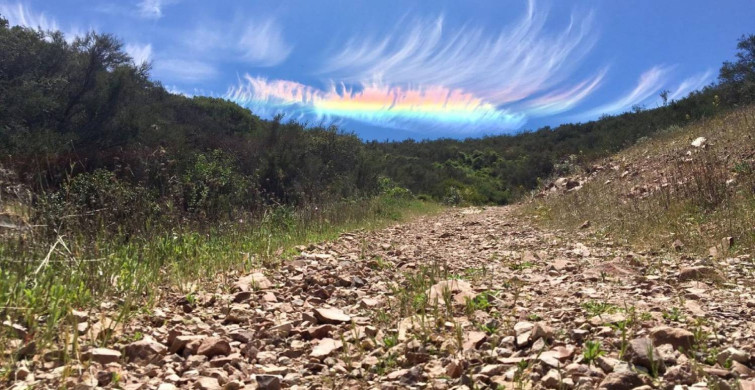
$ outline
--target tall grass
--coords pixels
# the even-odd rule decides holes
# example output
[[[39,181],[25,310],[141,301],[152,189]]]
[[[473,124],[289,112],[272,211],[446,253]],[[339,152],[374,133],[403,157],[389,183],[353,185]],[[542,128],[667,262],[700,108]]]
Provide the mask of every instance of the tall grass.
[[[223,224],[206,229],[184,229],[154,228],[151,233],[135,236],[113,234],[70,233],[56,237],[53,242],[43,242],[39,236],[31,240],[29,236],[6,236],[0,243],[0,315],[3,321],[23,326],[27,333],[25,343],[35,342],[37,351],[47,349],[75,353],[69,334],[73,326],[68,320],[72,309],[86,310],[105,303],[118,315],[113,320],[125,321],[136,312],[150,310],[151,304],[167,291],[182,291],[187,294],[193,287],[211,283],[225,290],[233,284],[223,279],[254,269],[272,269],[285,258],[295,253],[294,246],[334,238],[344,231],[358,229],[374,229],[414,215],[438,212],[441,206],[404,197],[381,196],[376,198],[295,209],[287,207],[273,208],[252,219]],[[15,330],[4,325],[0,330],[0,351],[18,347]]]

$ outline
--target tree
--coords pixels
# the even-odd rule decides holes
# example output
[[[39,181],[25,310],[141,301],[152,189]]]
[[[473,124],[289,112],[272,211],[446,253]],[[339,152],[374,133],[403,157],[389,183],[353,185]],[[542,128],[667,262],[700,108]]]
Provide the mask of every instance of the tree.
[[[668,103],[668,99],[670,91],[666,89],[663,89],[659,94],[663,102],[663,106],[666,106]]]
[[[755,34],[741,37],[737,45],[736,61],[733,62],[725,61],[719,72],[719,80],[726,93],[726,97],[729,103],[736,104],[747,104],[755,101]]]

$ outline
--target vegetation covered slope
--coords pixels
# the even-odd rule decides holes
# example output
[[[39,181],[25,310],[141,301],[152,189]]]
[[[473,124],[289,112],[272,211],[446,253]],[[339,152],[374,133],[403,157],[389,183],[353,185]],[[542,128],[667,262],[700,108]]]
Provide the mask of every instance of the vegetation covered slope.
[[[755,248],[755,143],[755,107],[750,106],[684,127],[672,127],[613,156],[595,163],[586,171],[578,173],[572,180],[585,182],[582,186],[564,194],[544,192],[530,203],[530,208],[544,224],[570,229],[588,225],[599,235],[628,242],[646,249],[674,248],[712,254],[716,257],[752,253]]]

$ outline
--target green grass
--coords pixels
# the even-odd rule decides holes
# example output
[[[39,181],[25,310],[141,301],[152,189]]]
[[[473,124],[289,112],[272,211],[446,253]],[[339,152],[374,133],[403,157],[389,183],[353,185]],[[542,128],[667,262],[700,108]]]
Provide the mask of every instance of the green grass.
[[[102,301],[116,305],[119,322],[125,322],[138,312],[147,312],[165,289],[177,290],[191,298],[194,286],[232,286],[223,278],[253,269],[271,269],[297,252],[291,249],[298,245],[337,238],[340,233],[360,229],[376,229],[414,216],[439,212],[443,206],[406,198],[377,197],[373,199],[334,204],[320,209],[317,213],[288,210],[284,213],[268,212],[259,220],[238,222],[214,227],[205,231],[155,231],[140,236],[102,235],[94,239],[65,235],[50,242],[39,237],[6,237],[0,244],[0,317],[27,328],[27,341],[36,341],[38,351],[47,348],[64,350],[72,357],[77,352],[70,319],[71,310],[97,307]],[[12,331],[3,326],[0,330],[0,350],[7,350]]]

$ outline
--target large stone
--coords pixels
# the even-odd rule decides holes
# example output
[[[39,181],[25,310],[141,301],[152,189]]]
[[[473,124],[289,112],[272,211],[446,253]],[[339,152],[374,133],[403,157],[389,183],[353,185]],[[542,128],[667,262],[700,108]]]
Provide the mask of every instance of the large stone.
[[[324,358],[331,355],[334,352],[342,347],[342,342],[329,338],[325,338],[320,340],[314,348],[310,355],[311,357],[318,358]]]
[[[197,335],[178,335],[172,339],[169,343],[170,344],[169,353],[181,353],[190,343],[204,339],[207,336]]]
[[[642,338],[637,338],[630,341],[627,350],[627,356],[632,363],[644,367],[649,370],[657,370],[658,373],[663,373],[665,370],[665,366],[663,358],[658,350],[654,346],[650,338],[644,337]]]
[[[146,335],[142,340],[131,343],[126,346],[124,350],[126,357],[129,362],[140,362],[145,364],[154,362],[161,356],[167,352],[168,348]]]
[[[335,330],[335,326],[328,324],[307,328],[303,333],[307,338],[312,339],[319,339],[324,338],[329,336],[331,332]]]
[[[691,142],[691,146],[698,148],[704,147],[706,145],[707,141],[708,140],[704,137],[697,137],[696,139]]]
[[[478,348],[485,340],[487,336],[485,332],[473,331],[468,333],[467,333],[464,339],[463,344],[463,351],[470,351]]]
[[[451,280],[441,281],[432,286],[427,292],[428,300],[431,305],[437,304],[440,305],[444,305],[446,296],[453,299],[454,304],[461,305],[465,304],[467,299],[474,299],[476,295],[470,284],[462,280],[452,279]]]
[[[717,355],[717,362],[721,365],[726,367],[727,361],[736,362],[743,364],[749,363],[750,359],[750,355],[748,352],[734,348],[735,347],[729,347]]]
[[[543,322],[538,322],[532,329],[531,338],[532,342],[542,338],[547,341],[551,341],[553,338],[553,330],[547,323]]]
[[[103,365],[116,362],[120,360],[121,356],[121,352],[112,349],[104,348],[95,348],[85,354],[85,358],[90,359]]]
[[[562,380],[561,375],[558,371],[554,369],[550,369],[547,373],[541,380],[542,384],[547,388],[556,389],[562,389]]]
[[[755,390],[755,380],[746,380],[740,382],[740,389],[743,390]]]
[[[717,280],[721,280],[721,277],[714,268],[707,266],[694,266],[692,267],[685,267],[680,270],[678,279],[682,282],[692,280],[702,280],[706,279]]]
[[[246,291],[263,290],[271,288],[272,284],[267,278],[264,274],[258,272],[245,276],[241,277],[234,285],[234,289],[238,291]]]
[[[319,308],[314,310],[314,315],[319,322],[325,324],[332,324],[347,323],[351,321],[351,317],[345,314],[342,310],[335,308]]]
[[[197,350],[197,354],[206,356],[210,358],[221,355],[224,356],[230,354],[231,350],[230,344],[226,340],[219,337],[208,337],[202,341]]]
[[[664,374],[663,378],[665,382],[670,383],[682,385],[691,385],[697,382],[699,378],[690,363],[685,363],[668,368]]]
[[[255,377],[257,384],[257,390],[281,390],[281,380],[280,376],[276,375],[256,375]]]
[[[285,322],[285,323],[271,327],[265,333],[271,336],[282,337],[284,338],[289,336],[294,327],[292,322]]]
[[[200,390],[219,390],[222,388],[219,383],[218,379],[211,377],[200,377],[195,383],[194,388]]]
[[[684,329],[665,326],[661,326],[651,329],[650,336],[655,346],[666,344],[672,345],[675,349],[680,350],[689,351],[692,347],[695,341],[694,334]]]
[[[606,390],[630,390],[643,385],[643,382],[639,374],[633,371],[621,371],[619,372],[614,372],[607,375],[600,384],[599,389]]]

